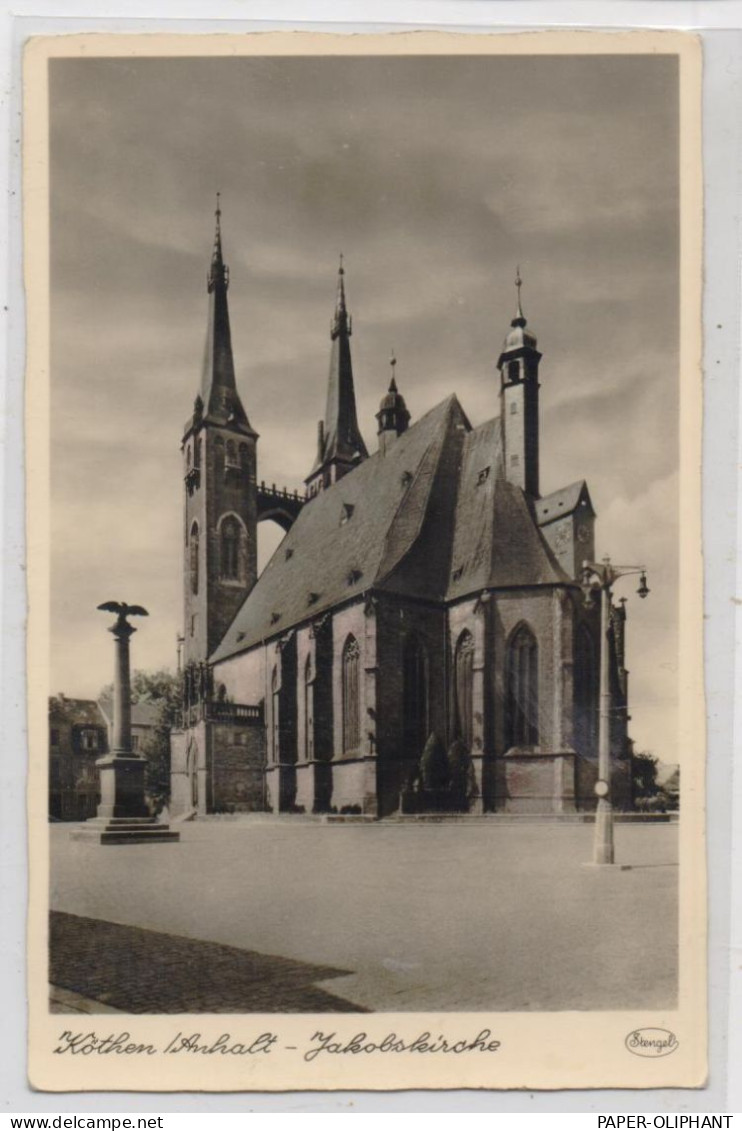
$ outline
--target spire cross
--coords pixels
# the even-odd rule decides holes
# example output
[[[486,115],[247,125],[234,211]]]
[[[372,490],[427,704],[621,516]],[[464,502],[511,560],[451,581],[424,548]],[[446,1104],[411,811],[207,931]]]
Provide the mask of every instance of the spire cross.
[[[396,392],[395,368],[397,364],[397,360],[394,349],[392,348],[390,357],[391,379],[389,389],[390,392]]]
[[[517,291],[517,308],[515,318],[511,324],[514,326],[527,324],[523,313],[521,301],[521,293],[522,281],[519,264],[516,268],[516,275],[515,284]]]

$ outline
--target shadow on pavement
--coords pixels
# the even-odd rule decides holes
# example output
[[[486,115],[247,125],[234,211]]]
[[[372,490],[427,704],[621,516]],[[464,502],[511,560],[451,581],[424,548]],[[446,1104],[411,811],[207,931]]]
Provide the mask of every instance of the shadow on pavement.
[[[50,983],[63,989],[130,1013],[370,1012],[316,987],[313,983],[353,972],[162,933],[59,912],[50,912]]]

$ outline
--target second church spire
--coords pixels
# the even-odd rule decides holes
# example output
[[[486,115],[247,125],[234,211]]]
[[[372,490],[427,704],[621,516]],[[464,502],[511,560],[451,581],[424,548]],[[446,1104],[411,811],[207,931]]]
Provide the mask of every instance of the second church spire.
[[[358,425],[349,337],[352,332],[351,319],[347,310],[345,291],[345,271],[342,255],[340,259],[336,305],[331,330],[332,345],[325,415],[319,425],[317,458],[306,482],[310,496],[331,485],[369,456]]]

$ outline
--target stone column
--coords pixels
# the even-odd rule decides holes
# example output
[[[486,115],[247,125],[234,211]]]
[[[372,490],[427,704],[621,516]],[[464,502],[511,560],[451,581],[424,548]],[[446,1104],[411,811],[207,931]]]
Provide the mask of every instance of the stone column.
[[[113,724],[112,753],[131,754],[131,704],[129,640],[136,629],[126,621],[120,618],[109,630],[114,636],[115,648],[113,694]]]
[[[116,622],[109,630],[113,634],[115,643],[113,704],[112,752],[96,761],[100,775],[101,800],[97,812],[98,817],[109,820],[113,818],[145,818],[150,815],[144,799],[144,778],[146,761],[131,752],[131,719],[129,639],[136,630],[125,620],[125,614],[121,613]]]

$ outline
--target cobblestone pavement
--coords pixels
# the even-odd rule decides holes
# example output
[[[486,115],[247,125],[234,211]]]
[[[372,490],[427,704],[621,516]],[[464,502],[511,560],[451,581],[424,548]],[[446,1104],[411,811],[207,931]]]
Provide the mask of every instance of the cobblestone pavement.
[[[50,1003],[51,1012],[83,1012],[73,994],[130,1013],[229,1012],[367,1012],[313,985],[318,981],[349,974],[347,970],[325,967],[221,945],[59,912],[50,913],[50,980],[56,989]]]

